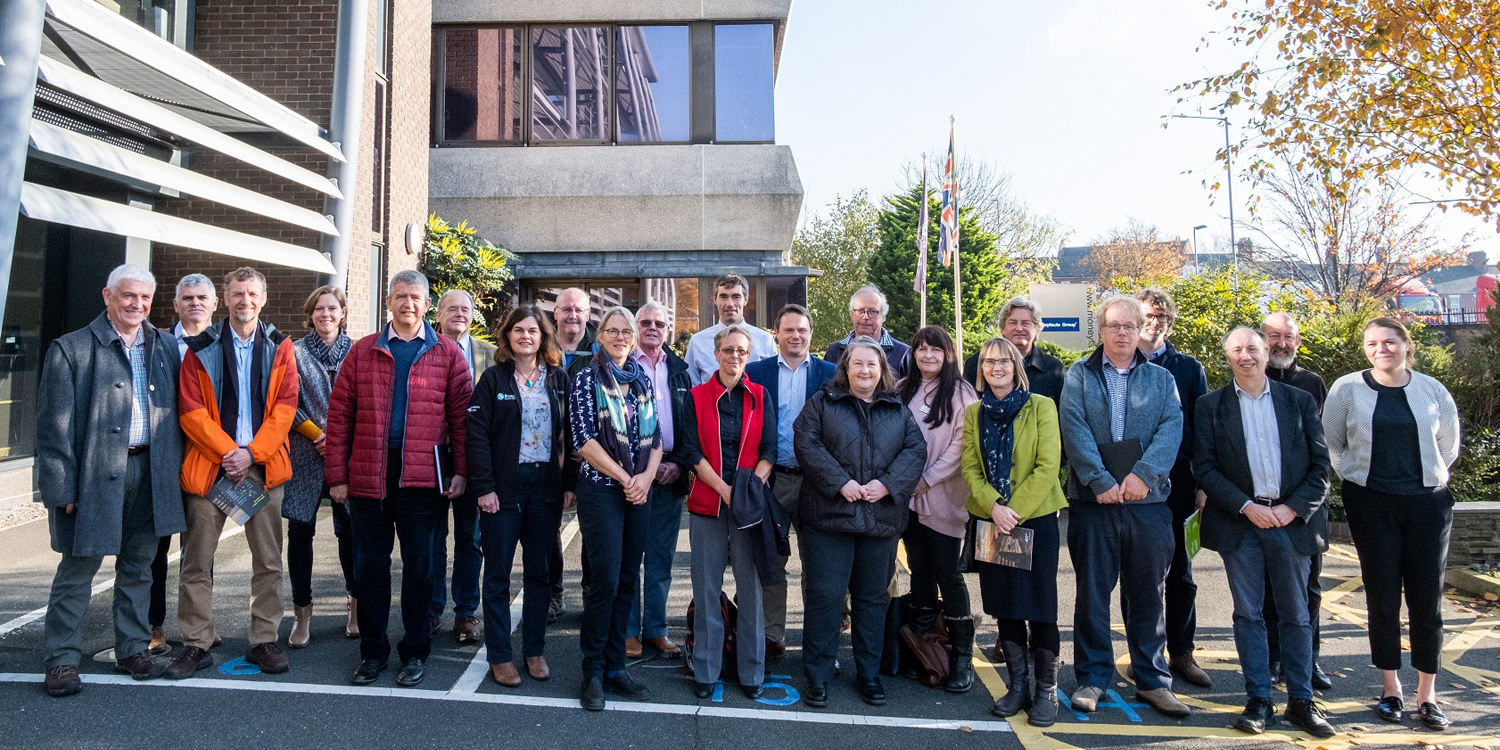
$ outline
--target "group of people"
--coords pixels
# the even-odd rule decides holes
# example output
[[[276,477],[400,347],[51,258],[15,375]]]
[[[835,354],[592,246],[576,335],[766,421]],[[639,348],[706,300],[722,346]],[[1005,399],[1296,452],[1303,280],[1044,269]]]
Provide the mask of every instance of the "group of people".
[[[355,343],[345,334],[346,300],[337,287],[317,288],[304,305],[309,333],[295,342],[259,320],[266,280],[246,267],[225,279],[226,320],[211,324],[217,297],[208,278],[188,275],[176,287],[177,327],[159,330],[146,322],[156,281],[129,264],[111,273],[100,318],[52,344],[44,366],[36,478],[61,558],[47,615],[46,689],[55,696],[78,693],[81,627],[92,577],[104,555],[116,555],[116,667],[138,679],[187,677],[213,663],[213,556],[227,515],[211,498],[226,481],[265,489],[264,506],[244,523],[253,561],[249,662],[272,674],[290,667],[278,644],[283,515],[295,619],[287,646],[309,644],[313,525],[323,497],[331,498],[349,614],[344,633],[362,639],[354,684],[375,683],[390,658],[391,555],[399,538],[403,571],[398,686],[418,685],[448,598],[447,538],[452,507],[454,637],[484,642],[492,680],[512,689],[523,683],[511,645],[510,583],[517,543],[522,547],[521,667],[532,680],[546,680],[545,632],[561,611],[561,511],[576,504],[583,544],[582,707],[603,710],[607,693],[642,702],[654,693],[627,668],[647,648],[671,657],[683,652],[668,636],[666,606],[684,506],[691,548],[690,668],[699,699],[730,675],[750,699],[761,697],[767,662],[786,652],[788,533],[795,530],[802,571],[804,704],[827,707],[843,628],[851,631],[855,685],[865,703],[884,705],[881,665],[899,541],[911,574],[906,619],[917,631],[944,630],[950,654],[945,689],[959,694],[972,688],[975,619],[963,570],[976,569],[983,611],[996,619],[1009,688],[991,711],[1050,727],[1059,712],[1058,562],[1063,508],[1075,580],[1072,708],[1093,712],[1112,678],[1111,598],[1117,585],[1137,698],[1172,718],[1191,712],[1173,693],[1174,677],[1207,688],[1212,680],[1193,658],[1196,589],[1184,526],[1200,511],[1202,544],[1224,557],[1248,702],[1235,727],[1257,734],[1275,721],[1272,681],[1286,681],[1288,723],[1321,738],[1335,733],[1312,696],[1332,683],[1318,664],[1319,579],[1332,471],[1338,475],[1367,589],[1372,657],[1385,676],[1378,716],[1402,722],[1400,612],[1403,590],[1409,611],[1418,721],[1437,730],[1449,724],[1434,695],[1441,639],[1442,577],[1453,499],[1445,488],[1460,438],[1453,399],[1438,382],[1414,370],[1413,341],[1399,320],[1377,317],[1363,331],[1370,368],[1333,382],[1297,366],[1298,323],[1283,312],[1225,334],[1222,347],[1234,381],[1210,393],[1203,365],[1169,343],[1177,308],[1160,289],[1107,298],[1096,312],[1102,344],[1068,369],[1038,346],[1043,321],[1036,303],[1016,297],[1000,311],[1001,333],[965,361],[942,327],[925,326],[906,345],[884,329],[889,303],[876,287],[863,287],[850,299],[851,332],[816,357],[808,309],[792,303],[775,313],[773,334],[744,322],[749,285],[734,273],[714,281],[715,324],[693,334],[681,359],[669,349],[672,313],[658,304],[607,308],[593,325],[587,292],[565,289],[550,312],[526,303],[504,317],[491,345],[469,335],[474,300],[457,290],[439,299],[438,329],[427,323],[428,280],[412,270],[394,275],[386,302],[391,322]],[[152,656],[171,650],[161,631],[168,536],[183,533],[178,612],[184,646],[168,664]],[[980,523],[1002,535],[1029,532],[1029,567],[971,558]],[[732,663],[724,664],[728,613],[734,612]],[[723,592],[726,569],[734,576],[733,607]]]

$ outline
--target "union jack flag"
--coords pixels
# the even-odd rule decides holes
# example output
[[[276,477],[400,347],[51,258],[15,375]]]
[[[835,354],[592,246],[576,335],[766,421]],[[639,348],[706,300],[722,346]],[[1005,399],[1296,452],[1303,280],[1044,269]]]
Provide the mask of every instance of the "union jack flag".
[[[952,125],[950,125],[950,141],[947,158],[945,163],[941,199],[939,257],[940,261],[945,268],[950,266],[953,259],[952,255],[959,247],[958,200],[958,188],[953,144],[954,138]]]

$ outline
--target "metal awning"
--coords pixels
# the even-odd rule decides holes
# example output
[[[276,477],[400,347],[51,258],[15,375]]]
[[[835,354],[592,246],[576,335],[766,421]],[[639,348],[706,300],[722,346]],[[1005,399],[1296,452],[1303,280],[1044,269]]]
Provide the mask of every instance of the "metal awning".
[[[337,235],[337,230],[328,218],[310,210],[146,156],[34,119],[30,127],[30,147],[44,158],[76,168],[102,174],[114,180],[141,185],[148,189],[167,188],[281,221],[327,235]]]
[[[225,255],[252,261],[303,269],[323,274],[332,274],[334,270],[328,258],[318,251],[128,206],[24,181],[21,196],[21,214],[29,218]]]
[[[345,159],[339,148],[325,138],[320,126],[183,50],[89,0],[45,0],[49,26],[70,45],[96,76],[111,84],[140,95],[222,117],[256,122],[275,130],[340,162]]]

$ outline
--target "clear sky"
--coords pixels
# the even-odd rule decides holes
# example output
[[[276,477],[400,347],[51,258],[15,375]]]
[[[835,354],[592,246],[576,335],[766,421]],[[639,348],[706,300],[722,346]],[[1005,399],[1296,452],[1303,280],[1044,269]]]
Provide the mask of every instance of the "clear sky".
[[[1206,224],[1198,238],[1207,250],[1215,235],[1228,236],[1228,201],[1205,187],[1223,176],[1224,166],[1213,158],[1224,142],[1223,126],[1211,121],[1174,120],[1163,130],[1163,114],[1197,114],[1196,103],[1176,104],[1173,85],[1239,64],[1245,52],[1219,44],[1195,53],[1202,36],[1227,24],[1227,12],[1213,12],[1205,0],[939,0],[923,3],[895,0],[794,0],[781,59],[776,94],[777,142],[792,146],[805,191],[803,219],[840,196],[865,188],[875,200],[893,191],[905,165],[927,151],[936,169],[947,141],[949,116],[956,118],[957,147],[1012,174],[1014,190],[1036,210],[1055,216],[1070,233],[1067,244],[1081,244],[1132,217],[1159,227],[1164,235],[1189,238],[1193,225]],[[1442,236],[1457,237],[1470,228],[1477,230],[1478,246],[1500,258],[1500,244],[1492,225],[1452,214],[1437,218]],[[1237,181],[1236,218],[1242,221],[1249,184]]]

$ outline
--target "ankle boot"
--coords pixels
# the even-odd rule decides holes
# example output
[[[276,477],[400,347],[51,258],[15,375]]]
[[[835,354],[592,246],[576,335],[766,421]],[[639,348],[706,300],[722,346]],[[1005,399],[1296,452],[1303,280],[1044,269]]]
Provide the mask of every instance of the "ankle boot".
[[[1032,652],[1032,658],[1035,665],[1035,692],[1028,718],[1028,722],[1033,726],[1048,727],[1055,723],[1059,710],[1059,701],[1057,695],[1057,686],[1058,656],[1044,649],[1037,649]]]
[[[346,638],[360,638],[360,631],[357,618],[357,599],[351,595],[346,597],[347,616],[346,627]]]
[[[305,606],[294,606],[295,623],[288,638],[288,645],[292,648],[302,648],[308,645],[310,638],[310,628],[312,613],[312,604]]]
[[[1015,642],[1005,641],[1000,644],[1006,658],[1006,665],[1010,680],[1008,692],[993,703],[991,711],[994,715],[1004,718],[1008,718],[1031,706],[1030,679],[1030,667],[1027,653],[1023,645]]]
[[[975,676],[972,666],[972,662],[975,627],[975,620],[970,616],[956,618],[944,617],[950,650],[949,676],[944,686],[946,691],[952,693],[965,693],[972,688]]]

